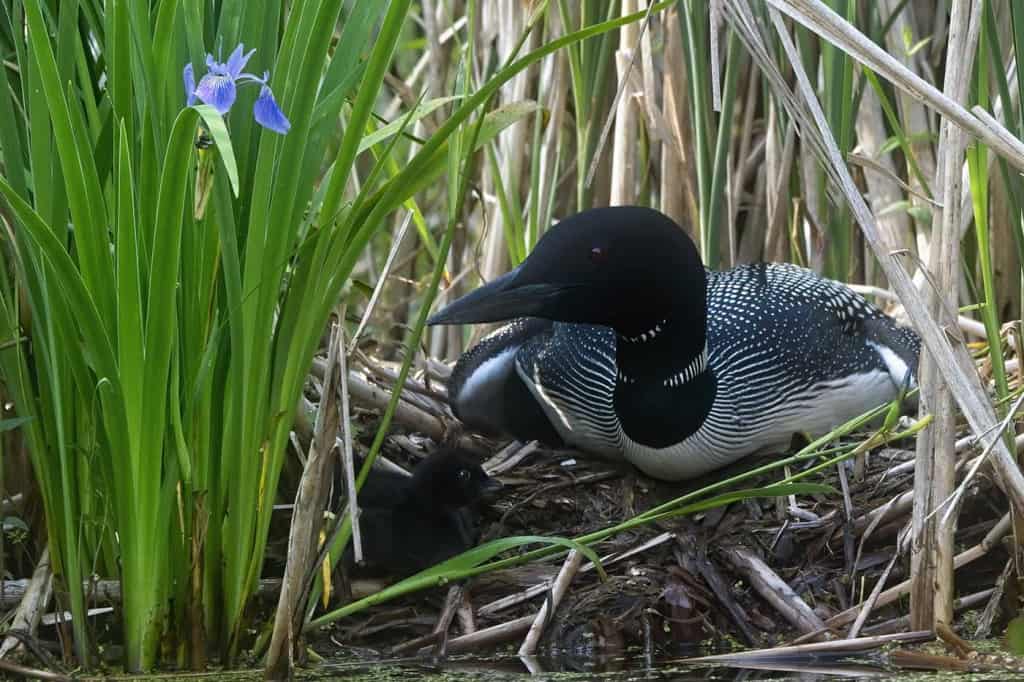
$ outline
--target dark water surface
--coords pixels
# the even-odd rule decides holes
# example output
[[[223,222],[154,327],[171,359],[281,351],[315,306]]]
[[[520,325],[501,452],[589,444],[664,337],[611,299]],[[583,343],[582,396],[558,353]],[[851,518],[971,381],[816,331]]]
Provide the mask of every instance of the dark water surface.
[[[1005,673],[980,676],[960,673],[941,673],[901,671],[889,666],[883,654],[867,656],[823,656],[818,660],[804,660],[792,663],[773,662],[763,667],[749,663],[736,668],[715,664],[690,663],[682,659],[646,660],[642,655],[601,660],[582,661],[578,659],[553,657],[479,657],[468,655],[433,661],[425,658],[370,661],[362,660],[326,661],[300,672],[301,679],[379,680],[386,682],[415,679],[458,682],[464,680],[517,680],[524,679],[562,681],[589,680],[631,681],[680,680],[783,680],[896,679],[915,680],[938,679],[1012,679]]]

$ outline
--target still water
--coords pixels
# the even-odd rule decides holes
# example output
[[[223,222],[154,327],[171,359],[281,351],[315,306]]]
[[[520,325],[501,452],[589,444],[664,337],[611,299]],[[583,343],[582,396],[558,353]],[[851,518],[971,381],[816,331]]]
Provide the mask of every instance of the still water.
[[[895,679],[906,680],[957,679],[991,680],[1024,679],[1018,674],[1009,677],[1006,672],[967,675],[962,673],[899,670],[883,652],[867,655],[824,656],[792,662],[744,663],[742,667],[690,662],[685,659],[647,660],[642,656],[586,661],[555,657],[494,657],[458,656],[436,661],[423,658],[372,661],[361,660],[325,661],[300,673],[300,679],[378,680],[385,682],[414,679],[457,682],[464,680],[549,680],[556,681],[595,680],[624,681],[685,680],[790,680]]]

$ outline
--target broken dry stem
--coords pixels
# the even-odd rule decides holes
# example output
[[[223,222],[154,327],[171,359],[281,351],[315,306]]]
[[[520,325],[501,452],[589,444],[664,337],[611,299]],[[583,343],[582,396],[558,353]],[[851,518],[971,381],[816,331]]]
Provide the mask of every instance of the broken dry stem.
[[[530,655],[534,654],[544,628],[556,611],[571,582],[579,570],[584,557],[582,553],[572,549],[567,556],[560,571],[552,585],[549,596],[542,606],[530,627],[524,640],[519,650],[519,655]]]
[[[327,483],[331,477],[331,455],[340,421],[338,398],[341,370],[338,365],[338,358],[342,355],[340,325],[337,321],[332,326],[322,395],[314,427],[313,440],[300,483],[292,516],[288,545],[289,550],[274,620],[274,626],[266,661],[266,676],[271,679],[286,679],[292,676],[310,577],[314,570],[313,562],[317,554],[317,539],[322,525],[327,493]]]

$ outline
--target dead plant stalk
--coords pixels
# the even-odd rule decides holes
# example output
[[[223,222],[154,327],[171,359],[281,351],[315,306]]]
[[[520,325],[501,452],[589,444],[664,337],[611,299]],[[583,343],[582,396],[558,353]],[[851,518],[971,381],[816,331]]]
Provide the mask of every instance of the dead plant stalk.
[[[335,442],[340,420],[337,397],[339,392],[340,372],[338,361],[343,352],[340,329],[341,321],[337,321],[332,325],[322,395],[315,422],[313,440],[297,493],[289,536],[288,556],[275,616],[273,633],[267,656],[266,675],[267,679],[290,679],[292,675],[298,635],[301,631],[304,601],[307,594],[306,586],[316,554],[316,543],[323,521],[327,482],[330,478],[331,466],[330,454]]]
[[[932,511],[952,494],[955,483],[955,450],[956,418],[952,396],[930,353],[924,350],[920,363],[921,412],[934,414],[935,420],[918,437],[914,485],[911,549],[911,627],[919,629],[933,628],[939,622],[949,623],[952,619],[953,547],[956,519],[944,524],[930,518]],[[932,235],[930,265],[935,288],[926,288],[926,299],[932,315],[945,329],[956,329],[957,293],[959,289],[960,235],[961,192],[966,136],[953,122],[944,118],[941,127],[936,185],[941,188],[938,228]],[[969,0],[957,0],[953,3],[948,42],[948,59],[944,88],[946,96],[958,103],[966,103],[971,70],[980,26],[980,3],[971,4]]]

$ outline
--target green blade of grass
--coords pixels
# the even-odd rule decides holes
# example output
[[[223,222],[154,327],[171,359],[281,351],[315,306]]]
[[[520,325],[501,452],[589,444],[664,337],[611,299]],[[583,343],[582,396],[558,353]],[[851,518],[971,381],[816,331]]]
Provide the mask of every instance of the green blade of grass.
[[[65,98],[40,5],[28,2],[25,6],[29,37],[52,122],[55,142],[63,173],[76,236],[76,248],[80,254],[82,275],[87,287],[94,294],[96,305],[104,324],[112,325],[115,318],[113,299],[109,284],[114,280],[106,233],[106,217],[98,178],[91,160],[80,156],[81,140],[75,133],[68,102]]]
[[[236,198],[239,193],[239,175],[233,147],[226,126],[222,117],[211,105],[195,105],[194,108],[202,118],[219,152],[219,156],[229,180],[233,194]]]
[[[604,573],[600,560],[592,549],[575,541],[563,538],[538,536],[514,536],[494,540],[476,547],[385,588],[369,596],[322,615],[309,622],[304,629],[309,630],[332,623],[374,605],[384,603],[405,595],[475,575],[478,567],[501,553],[524,546],[538,544],[577,550],[593,563],[604,580]]]

